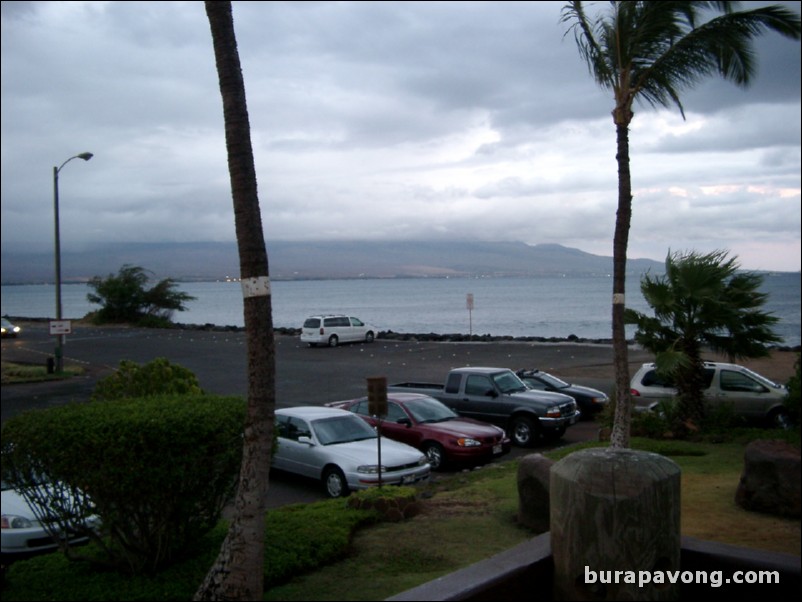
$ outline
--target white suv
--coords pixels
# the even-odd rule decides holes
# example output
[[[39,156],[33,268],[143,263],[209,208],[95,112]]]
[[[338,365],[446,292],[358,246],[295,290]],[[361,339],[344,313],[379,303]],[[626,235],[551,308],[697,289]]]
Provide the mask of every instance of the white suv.
[[[785,427],[788,423],[788,413],[784,403],[788,393],[786,387],[776,383],[740,365],[725,363],[705,362],[704,367],[707,386],[704,392],[705,402],[712,407],[727,404],[731,406],[735,414],[750,419],[769,420],[773,425]],[[670,380],[658,375],[654,363],[648,363],[641,366],[632,379],[630,384],[633,401],[639,406],[653,407],[658,402],[676,397],[677,392]]]
[[[307,318],[304,323],[301,334],[301,341],[313,346],[320,344],[334,347],[343,342],[363,341],[368,343],[373,342],[375,335],[375,329],[356,318],[343,315],[320,315]]]

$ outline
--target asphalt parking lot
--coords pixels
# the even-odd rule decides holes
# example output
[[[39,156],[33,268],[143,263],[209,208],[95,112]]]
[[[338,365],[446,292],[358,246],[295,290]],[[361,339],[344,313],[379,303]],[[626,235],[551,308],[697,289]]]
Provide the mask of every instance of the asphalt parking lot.
[[[537,367],[609,393],[612,386],[612,348],[604,345],[523,343],[519,342],[458,343],[406,341],[378,339],[373,343],[310,348],[296,337],[276,336],[277,406],[282,407],[296,405],[315,405],[365,395],[367,377],[385,376],[389,383],[408,380],[443,382],[448,371],[455,367],[474,365],[509,367],[513,369]],[[247,394],[246,341],[244,333],[235,331],[173,330],[73,325],[73,334],[67,335],[64,350],[65,364],[75,363],[86,368],[85,376],[58,383],[4,386],[2,392],[3,418],[39,403],[56,403],[88,397],[96,380],[114,370],[122,359],[144,364],[160,356],[192,370],[207,393],[243,396]],[[3,360],[45,365],[54,352],[55,339],[48,334],[46,322],[23,323],[25,333],[19,338],[2,340]],[[635,365],[650,359],[644,352],[632,352],[629,360]]]
[[[451,367],[489,365],[516,369],[538,367],[582,384],[610,392],[612,388],[612,348],[603,345],[555,344],[511,342],[456,343],[405,341],[378,339],[373,343],[311,348],[295,337],[276,336],[277,406],[316,405],[366,395],[368,377],[384,376],[389,383],[408,380],[442,382]],[[242,396],[247,395],[246,342],[244,333],[232,331],[173,330],[83,326],[74,323],[73,333],[65,338],[65,365],[76,364],[84,367],[84,374],[67,380],[44,383],[4,385],[2,389],[2,420],[30,408],[41,408],[88,399],[97,380],[111,373],[123,359],[143,363],[161,357],[194,371],[206,393]],[[45,365],[53,353],[56,340],[49,335],[46,322],[25,322],[22,337],[2,340],[2,360]],[[318,485],[287,477],[271,481],[271,505],[319,499],[323,497]],[[581,422],[570,428],[559,445],[595,438],[599,428],[592,422]],[[515,449],[507,458],[547,448]],[[630,358],[635,364],[650,359],[640,352]]]

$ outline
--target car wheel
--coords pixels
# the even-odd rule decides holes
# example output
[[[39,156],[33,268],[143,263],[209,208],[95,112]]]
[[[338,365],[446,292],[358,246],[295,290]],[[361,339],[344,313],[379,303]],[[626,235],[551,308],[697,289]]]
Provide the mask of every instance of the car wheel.
[[[322,480],[325,492],[329,497],[334,498],[342,497],[348,495],[349,491],[348,485],[343,473],[337,466],[332,466],[325,469]]]
[[[372,343],[374,340],[374,334],[373,332],[369,332],[366,334],[365,341],[368,343]]]
[[[771,412],[769,416],[769,422],[770,426],[786,430],[791,428],[792,425],[790,417],[786,409],[778,408]]]
[[[338,344],[338,338],[336,335],[332,335],[328,340],[328,346],[331,347],[336,347]]]
[[[513,417],[511,431],[512,435],[511,437],[514,444],[521,447],[532,447],[538,439],[538,429],[532,419],[522,416]]]
[[[441,445],[434,443],[427,443],[424,448],[423,451],[426,456],[432,470],[439,470],[445,465],[444,451]]]

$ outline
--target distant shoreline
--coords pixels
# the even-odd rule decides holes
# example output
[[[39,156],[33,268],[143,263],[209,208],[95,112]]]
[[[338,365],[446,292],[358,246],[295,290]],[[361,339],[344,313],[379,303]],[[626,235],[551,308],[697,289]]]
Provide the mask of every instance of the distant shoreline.
[[[413,341],[425,342],[478,343],[509,342],[555,344],[572,344],[612,346],[612,338],[584,338],[572,334],[565,337],[522,336],[456,333],[400,333],[391,331],[379,331],[376,336],[376,340],[391,340],[408,342]],[[216,332],[245,332],[245,327],[229,325],[172,323],[175,330],[192,330]],[[301,328],[285,327],[274,327],[274,333],[280,336],[300,336]],[[20,322],[43,323],[48,322],[51,318],[35,318],[16,316],[7,316],[13,322]],[[802,352],[802,346],[779,346],[768,346],[774,350],[788,352]],[[99,327],[127,327],[127,324],[107,324],[98,326],[84,322],[80,319],[70,319],[84,326]],[[634,340],[628,339],[627,343],[631,346],[635,344]]]
[[[609,270],[603,271],[582,271],[571,273],[559,271],[527,272],[509,272],[497,271],[486,273],[478,273],[467,272],[443,274],[409,274],[333,276],[319,275],[295,276],[277,275],[271,276],[271,281],[278,282],[354,281],[373,280],[468,280],[501,278],[530,279],[564,277],[568,276],[572,278],[612,279],[612,274]],[[219,283],[239,283],[241,279],[233,277],[184,277],[171,277],[176,284]],[[796,275],[802,273],[798,269],[789,271],[766,269],[743,269],[739,271],[761,275],[765,277]],[[54,282],[46,280],[15,280],[1,282],[1,286],[54,286]],[[89,277],[62,279],[62,285],[88,285]],[[636,270],[627,272],[627,277],[641,276],[644,272]]]

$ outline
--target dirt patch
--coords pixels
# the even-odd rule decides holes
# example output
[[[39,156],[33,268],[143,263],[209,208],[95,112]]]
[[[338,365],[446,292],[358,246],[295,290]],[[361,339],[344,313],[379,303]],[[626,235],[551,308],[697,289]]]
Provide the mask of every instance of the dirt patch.
[[[768,357],[762,358],[737,360],[733,363],[743,365],[764,376],[779,383],[784,384],[795,374],[795,366],[796,362],[799,357],[799,352],[783,351],[773,351]],[[728,362],[728,358],[721,356],[712,356],[708,359],[715,361]]]

